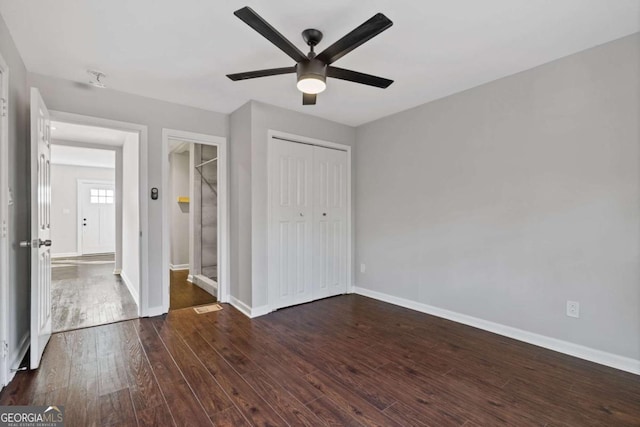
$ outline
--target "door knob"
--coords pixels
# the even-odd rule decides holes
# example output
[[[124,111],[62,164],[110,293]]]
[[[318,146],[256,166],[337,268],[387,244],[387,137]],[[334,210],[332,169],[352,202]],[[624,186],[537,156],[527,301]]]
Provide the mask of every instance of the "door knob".
[[[20,241],[19,244],[20,247],[23,248],[31,247],[31,241]]]
[[[52,245],[52,241],[49,239],[42,241],[44,240],[39,239],[39,247],[46,246],[46,247],[50,247]]]

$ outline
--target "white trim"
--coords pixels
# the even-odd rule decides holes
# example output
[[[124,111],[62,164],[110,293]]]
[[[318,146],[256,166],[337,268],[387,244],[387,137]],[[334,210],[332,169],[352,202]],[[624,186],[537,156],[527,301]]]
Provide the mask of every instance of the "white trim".
[[[121,275],[122,271],[122,269],[118,268],[117,268],[113,270],[113,274],[116,275]]]
[[[235,297],[231,295],[229,299],[229,303],[234,307],[237,309],[246,316],[250,318],[252,317],[251,314],[251,308],[246,304]]]
[[[191,283],[197,286],[213,296],[217,297],[218,291],[218,285],[216,281],[205,276],[201,275],[195,275]]]
[[[175,271],[189,270],[189,264],[169,264],[170,270]]]
[[[194,281],[194,276],[192,274],[188,274],[187,279],[188,282],[193,283]]]
[[[83,228],[82,223],[83,211],[82,213],[83,204],[81,188],[84,185],[109,185],[113,187],[115,194],[116,190],[116,185],[115,181],[89,179],[77,178],[76,189],[76,210],[77,232],[76,250],[79,255],[94,255],[97,253],[91,253],[85,254],[83,248]],[[116,218],[113,218],[117,221],[118,212],[116,210]],[[116,251],[119,248],[115,247]]]
[[[163,192],[168,196],[170,187],[169,178],[169,139],[175,139],[199,144],[216,145],[218,149],[218,248],[218,267],[219,273],[218,300],[223,303],[229,301],[230,278],[230,264],[229,260],[230,248],[230,235],[229,222],[230,206],[228,195],[229,178],[228,173],[228,155],[227,138],[223,137],[178,130],[163,128],[161,154],[162,158],[161,171]],[[169,269],[166,267],[170,265],[170,250],[169,239],[170,233],[169,214],[171,206],[169,197],[165,195],[162,210],[162,286],[163,314],[169,311],[170,286]]]
[[[353,292],[354,286],[353,279],[354,275],[353,268],[353,228],[352,205],[352,147],[348,145],[302,136],[270,129],[268,129],[267,159],[269,158],[270,152],[271,140],[275,137],[283,138],[292,142],[302,143],[344,151],[347,153],[347,169],[346,173],[347,181],[347,214],[347,246],[346,250],[347,258],[347,275],[346,292],[349,293]],[[273,296],[271,291],[270,276],[271,260],[270,251],[267,251],[267,305],[257,308],[258,312],[265,314],[273,311]],[[267,244],[269,248],[272,240],[271,231],[271,186],[267,184],[267,225],[268,229]],[[271,173],[270,166],[270,162],[267,160],[267,175],[269,178]]]
[[[440,308],[356,286],[355,293],[361,295],[385,302],[457,322],[521,341],[593,362],[632,373],[640,375],[640,361],[573,343],[542,335],[478,318]]]
[[[139,162],[138,166],[139,184],[139,218],[140,242],[139,289],[140,303],[138,307],[138,317],[148,316],[149,311],[156,308],[148,308],[149,294],[149,285],[148,281],[149,263],[148,201],[147,197],[148,177],[148,165],[147,161],[148,143],[148,127],[144,125],[77,114],[50,110],[51,120],[75,124],[101,127],[131,132],[138,133],[138,152]]]
[[[159,307],[154,307],[148,308],[144,317],[153,317],[162,315],[166,313],[167,313],[162,306],[157,306]]]
[[[268,314],[272,312],[271,308],[267,305],[262,305],[264,306],[256,307],[251,309],[251,318],[254,318]]]
[[[10,163],[8,157],[9,150],[8,131],[9,124],[8,120],[9,112],[9,68],[3,57],[0,54],[0,96],[4,101],[0,101],[0,345],[9,344],[9,285],[9,229],[10,225],[9,218],[9,173]],[[11,376],[8,353],[6,359],[0,354],[0,389],[9,383]],[[6,115],[2,115],[3,102],[6,109]],[[0,353],[4,350],[0,347]]]
[[[137,290],[133,285],[131,280],[126,276],[125,272],[121,271],[118,273],[123,281],[127,287],[130,293],[136,304],[136,305],[140,305],[139,302],[139,295]],[[115,272],[114,270],[114,274],[116,274]]]
[[[77,257],[81,256],[81,254],[77,252],[69,252],[67,253],[61,253],[51,254],[51,258],[53,259],[58,258],[64,258]]]

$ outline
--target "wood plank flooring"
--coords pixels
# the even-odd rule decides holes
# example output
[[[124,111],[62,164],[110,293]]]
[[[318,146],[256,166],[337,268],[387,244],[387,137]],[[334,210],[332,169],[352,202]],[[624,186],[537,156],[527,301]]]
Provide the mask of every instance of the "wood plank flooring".
[[[283,310],[251,320],[227,304],[221,311],[198,315],[191,310],[178,310],[161,317],[141,319],[53,335],[38,371],[21,373],[0,395],[0,404],[65,404],[67,426],[120,425],[124,426],[209,425],[232,426],[463,426],[640,426],[640,377],[635,376],[466,326],[350,294]]]
[[[201,288],[187,281],[188,274],[188,270],[172,270],[170,273],[170,310],[175,310],[180,309],[213,303],[217,301],[216,297],[210,294]]]
[[[63,331],[99,325],[131,319],[138,317],[137,306],[127,287],[119,276],[113,274],[115,263],[113,254],[64,258],[57,258],[52,261],[52,327],[54,332]]]

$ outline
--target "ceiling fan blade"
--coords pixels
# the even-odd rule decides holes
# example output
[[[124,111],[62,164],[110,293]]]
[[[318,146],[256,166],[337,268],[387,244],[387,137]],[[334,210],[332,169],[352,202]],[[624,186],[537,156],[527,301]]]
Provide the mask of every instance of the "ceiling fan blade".
[[[330,77],[367,85],[382,88],[386,88],[392,84],[393,80],[354,71],[331,66],[327,68],[327,77]]]
[[[246,72],[231,74],[226,75],[228,78],[234,81],[256,78],[263,77],[285,74],[297,72],[295,66],[291,67],[276,68],[270,69],[258,70]]]
[[[317,94],[313,94],[303,93],[303,105],[314,105],[316,104]]]
[[[244,7],[234,12],[235,15],[279,48],[296,62],[299,62],[307,60],[306,55],[302,52],[272,26],[249,7]]]
[[[315,57],[328,65],[332,63],[372,38],[379,34],[393,25],[393,22],[387,18],[384,14],[378,13],[361,25],[346,35]]]

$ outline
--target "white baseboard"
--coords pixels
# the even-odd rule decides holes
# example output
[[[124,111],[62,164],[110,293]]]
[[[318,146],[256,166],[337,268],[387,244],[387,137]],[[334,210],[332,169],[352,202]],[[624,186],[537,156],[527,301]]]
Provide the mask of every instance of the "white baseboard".
[[[193,283],[194,279],[194,276],[191,274],[190,273],[187,277],[187,281],[191,283]]]
[[[253,309],[246,304],[235,297],[230,295],[229,302],[230,304],[241,312],[246,316],[250,318],[255,318],[270,313],[272,310],[266,305],[254,308]]]
[[[212,295],[217,297],[218,292],[218,283],[213,280],[203,276],[197,275],[192,277],[191,283],[199,287],[208,293]]]
[[[359,287],[354,287],[355,293],[361,295],[385,302],[432,315],[481,329],[531,344],[566,354],[582,359],[625,371],[640,375],[640,360],[633,359],[550,337],[470,316],[387,294]]]
[[[145,315],[144,313],[143,317],[153,317],[168,313],[168,310],[166,310],[161,306],[157,306],[159,307],[152,307],[147,309]]]
[[[230,304],[241,312],[246,316],[250,318],[251,318],[251,308],[247,305],[235,297],[234,296],[230,296]]]
[[[272,311],[269,306],[265,305],[251,309],[251,318],[254,318],[265,315],[271,312],[273,312]]]
[[[113,274],[116,275],[121,275],[122,271],[122,269],[114,269]]]
[[[170,270],[175,271],[185,270],[189,270],[189,264],[170,264]]]
[[[59,258],[77,257],[81,256],[81,254],[77,252],[70,252],[68,253],[57,253],[53,254],[52,252],[51,257],[52,259]]]
[[[130,293],[136,304],[137,305],[139,306],[139,295],[137,287],[135,287],[124,271],[120,271],[120,276],[127,287]]]

